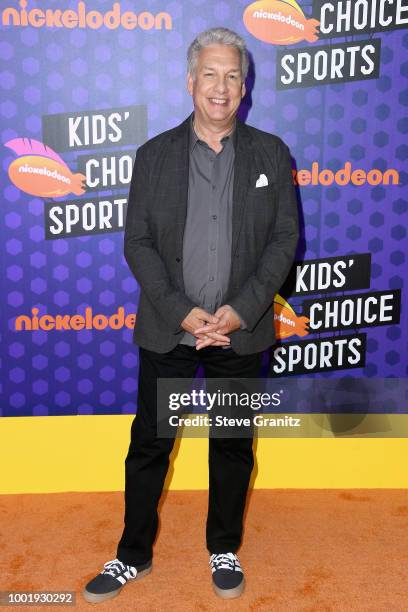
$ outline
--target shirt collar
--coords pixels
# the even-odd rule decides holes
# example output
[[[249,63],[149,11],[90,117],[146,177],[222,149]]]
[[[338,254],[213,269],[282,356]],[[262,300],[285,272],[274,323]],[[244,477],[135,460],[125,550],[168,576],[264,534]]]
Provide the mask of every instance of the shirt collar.
[[[200,140],[194,129],[193,125],[194,117],[194,113],[192,113],[190,121],[190,153],[194,148],[194,147]],[[228,135],[221,139],[221,143],[226,140],[231,137],[232,137],[233,144],[235,149],[237,134],[236,121],[235,119],[234,125],[232,131]]]

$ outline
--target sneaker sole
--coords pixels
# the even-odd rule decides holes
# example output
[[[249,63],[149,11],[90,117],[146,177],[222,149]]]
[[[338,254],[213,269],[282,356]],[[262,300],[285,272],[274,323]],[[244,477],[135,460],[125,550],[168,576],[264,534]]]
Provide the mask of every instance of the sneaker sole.
[[[110,592],[106,594],[95,594],[90,592],[85,589],[82,593],[84,599],[90,603],[99,603],[116,597],[129,582],[134,582],[144,577],[149,574],[152,570],[152,564],[151,566],[137,573],[136,578],[128,581],[122,586],[118,589]]]
[[[221,589],[218,587],[213,583],[213,588],[216,594],[221,598],[226,599],[230,599],[238,597],[241,595],[244,589],[245,584],[245,580],[243,579],[241,583],[236,587],[231,589]]]

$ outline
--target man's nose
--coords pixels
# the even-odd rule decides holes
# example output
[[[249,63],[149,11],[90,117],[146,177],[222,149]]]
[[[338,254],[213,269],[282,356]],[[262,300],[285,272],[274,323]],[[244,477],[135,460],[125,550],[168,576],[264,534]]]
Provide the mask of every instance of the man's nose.
[[[219,77],[216,82],[215,87],[216,91],[221,94],[226,92],[228,88],[226,79],[223,77]]]

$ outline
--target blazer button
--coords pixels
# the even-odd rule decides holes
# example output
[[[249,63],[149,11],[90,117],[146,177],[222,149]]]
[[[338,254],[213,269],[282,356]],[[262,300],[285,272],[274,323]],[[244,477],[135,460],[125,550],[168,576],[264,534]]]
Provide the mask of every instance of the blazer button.
[[[180,257],[176,257],[176,261],[178,264],[181,260],[181,258]]]

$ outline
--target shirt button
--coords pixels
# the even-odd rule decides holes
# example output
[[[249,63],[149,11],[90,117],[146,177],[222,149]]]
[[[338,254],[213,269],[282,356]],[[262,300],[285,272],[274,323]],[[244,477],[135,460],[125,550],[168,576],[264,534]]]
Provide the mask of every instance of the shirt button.
[[[212,185],[212,189],[213,191],[217,188],[216,187],[215,185]]]
[[[212,215],[212,219],[215,220],[217,219],[217,215]]]
[[[214,276],[210,276],[209,280],[212,281],[214,281]]]
[[[211,245],[210,248],[211,251],[215,251],[216,250],[216,246],[215,245]]]

